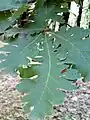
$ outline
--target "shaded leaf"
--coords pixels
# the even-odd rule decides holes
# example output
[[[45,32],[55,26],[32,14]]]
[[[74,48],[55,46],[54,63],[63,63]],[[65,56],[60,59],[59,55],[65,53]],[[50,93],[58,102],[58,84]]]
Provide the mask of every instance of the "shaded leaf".
[[[22,16],[23,12],[26,12],[28,7],[28,5],[26,4],[23,5],[22,5],[16,10],[12,12],[9,11],[9,10],[2,12],[0,12],[1,17],[0,22],[0,31],[1,33],[6,31],[7,30],[8,30],[14,27],[17,23],[16,20],[17,22],[20,17],[21,14]]]
[[[0,65],[0,68],[4,68],[9,72],[15,71],[17,67],[20,74],[20,77],[22,77],[22,81],[17,85],[17,89],[21,92],[23,93],[27,93],[27,94],[23,99],[24,104],[25,102],[25,108],[28,112],[31,111],[30,116],[30,118],[37,117],[35,118],[39,118],[43,119],[46,114],[50,114],[52,111],[52,106],[63,101],[64,94],[57,91],[57,88],[70,89],[76,88],[66,79],[72,80],[77,79],[81,77],[81,75],[84,77],[90,78],[90,64],[89,59],[90,49],[89,44],[90,46],[90,42],[89,38],[85,38],[90,32],[89,30],[87,30],[81,29],[77,27],[66,30],[66,28],[61,28],[59,32],[57,32],[45,31],[46,25],[47,27],[46,20],[50,19],[54,19],[53,18],[55,14],[55,20],[57,20],[56,18],[57,14],[53,12],[51,12],[55,9],[53,7],[49,8],[45,7],[47,8],[44,8],[38,9],[38,11],[34,13],[35,15],[33,18],[34,21],[28,26],[28,29],[22,29],[14,42],[12,37],[11,40],[13,41],[6,46],[0,49],[4,54],[0,55],[0,60],[2,61]],[[22,10],[17,12],[13,15],[15,19],[22,13]],[[27,68],[23,68],[22,65],[28,66]],[[83,71],[86,71],[86,76],[83,76],[85,72]],[[67,70],[63,72],[61,72],[61,71],[63,70]],[[13,33],[17,33],[17,31]],[[32,111],[31,107],[33,107]],[[7,37],[6,40],[7,42]]]
[[[62,29],[58,34],[53,33],[54,37],[55,35],[57,40],[58,39],[62,44],[63,50],[61,47],[61,50],[59,48],[58,52],[61,51],[62,51],[62,53],[66,51],[66,52],[65,56],[66,54],[65,65],[66,63],[70,63],[70,62],[75,64],[75,68],[78,68],[79,72],[81,73],[84,78],[86,75],[88,80],[90,77],[90,72],[89,67],[90,69],[89,65],[90,63],[89,61],[90,57],[89,59],[90,48],[89,46],[90,42],[89,38],[86,38],[85,40],[85,35],[86,37],[89,33],[89,29],[87,30],[82,29],[84,28],[74,27],[76,28],[72,28],[68,30],[68,31],[63,28]],[[58,57],[59,61],[61,58],[61,54],[59,54]]]
[[[1,1],[0,7],[0,11],[9,10],[16,9],[20,7],[20,5],[24,4],[22,3],[27,3],[27,0],[6,0],[8,1],[4,0],[1,0],[0,3]]]
[[[41,118],[43,118],[45,114],[47,114],[51,113],[52,109],[52,105],[62,102],[63,100],[64,95],[56,90],[58,89],[56,88],[72,89],[74,88],[71,84],[67,79],[73,80],[76,79],[80,78],[82,74],[82,71],[87,70],[87,75],[85,76],[89,78],[90,72],[88,65],[89,67],[89,58],[88,60],[87,56],[89,53],[89,48],[90,40],[87,38],[83,40],[83,38],[89,34],[89,30],[79,29],[81,28],[75,27],[77,28],[72,28],[68,30],[64,29],[65,28],[60,29],[60,32],[56,33],[50,32],[51,36],[48,35],[47,32],[44,34],[40,33],[33,36],[31,34],[35,32],[40,31],[40,29],[34,30],[35,29],[31,29],[29,32],[28,36],[24,38],[21,36],[18,37],[18,41],[13,42],[8,46],[1,49],[6,51],[11,52],[7,57],[2,57],[7,59],[6,60],[6,61],[1,63],[0,66],[7,68],[9,70],[14,70],[17,66],[25,64],[27,66],[33,66],[36,74],[36,78],[34,74],[33,76],[33,81],[27,78],[23,78],[23,79],[20,84],[17,85],[17,89],[21,92],[25,92],[28,94],[23,98],[23,102],[27,103],[25,107],[28,111],[33,106],[35,107],[34,108],[31,112],[30,117],[35,116]],[[60,72],[64,69],[69,69],[62,73]],[[29,77],[29,74],[25,73],[25,77]],[[18,45],[16,46],[18,47],[14,47],[14,44]],[[32,75],[32,71],[29,71],[31,75]],[[18,71],[21,73],[22,75],[22,71]],[[56,48],[58,50],[55,52]],[[23,77],[24,73],[21,77]],[[28,56],[28,61],[27,59]]]
[[[68,69],[65,73],[64,71],[63,77],[67,79],[67,80],[71,80],[72,81],[76,80],[81,77],[77,70],[75,69]]]

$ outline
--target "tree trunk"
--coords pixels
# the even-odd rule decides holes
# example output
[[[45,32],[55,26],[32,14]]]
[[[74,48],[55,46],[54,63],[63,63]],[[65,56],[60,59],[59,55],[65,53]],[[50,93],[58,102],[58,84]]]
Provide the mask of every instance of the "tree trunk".
[[[79,13],[79,5],[77,4],[73,1],[71,3],[70,9],[70,13],[68,21],[68,24],[73,27],[76,26],[77,26],[77,20]]]
[[[89,28],[90,20],[90,7],[89,9],[90,5],[90,0],[84,0],[83,2],[83,6],[81,18],[80,27],[84,27],[82,28],[87,29]]]

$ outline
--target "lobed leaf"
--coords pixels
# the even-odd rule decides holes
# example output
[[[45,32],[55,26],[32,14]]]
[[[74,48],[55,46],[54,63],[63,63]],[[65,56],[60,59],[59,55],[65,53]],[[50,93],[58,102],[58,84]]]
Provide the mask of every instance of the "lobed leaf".
[[[52,108],[54,104],[57,104],[63,101],[64,94],[57,90],[59,88],[70,89],[70,90],[75,88],[71,83],[70,81],[74,81],[81,77],[82,75],[85,79],[85,76],[88,80],[90,77],[90,63],[89,59],[90,45],[90,38],[86,36],[88,36],[90,32],[90,30],[85,30],[77,27],[71,28],[67,31],[65,27],[61,28],[59,32],[53,32],[48,29],[46,22],[47,19],[52,19],[55,14],[55,19],[57,20],[56,18],[57,14],[51,11],[55,8],[52,7],[50,8],[45,8],[47,9],[42,8],[38,10],[34,16],[34,21],[30,23],[30,27],[29,25],[28,28],[21,29],[19,32],[19,36],[15,37],[15,41],[11,36],[11,42],[4,47],[0,48],[0,59],[1,61],[0,68],[4,68],[8,71],[12,72],[18,71],[20,76],[22,79],[20,83],[21,84],[18,84],[16,88],[21,92],[26,94],[26,95],[23,99],[24,104],[25,102],[25,109],[26,109],[28,113],[30,110],[30,118],[36,118],[36,119],[40,118],[42,119],[46,115],[51,113],[52,112]],[[13,15],[13,19],[15,19],[22,13],[22,9],[20,10]],[[18,29],[15,30],[17,31],[13,31],[15,29],[11,29],[11,31],[7,31],[7,33],[12,35],[12,31],[15,36],[18,33]],[[23,10],[26,10],[26,6],[25,9]],[[7,37],[6,40],[7,42]]]

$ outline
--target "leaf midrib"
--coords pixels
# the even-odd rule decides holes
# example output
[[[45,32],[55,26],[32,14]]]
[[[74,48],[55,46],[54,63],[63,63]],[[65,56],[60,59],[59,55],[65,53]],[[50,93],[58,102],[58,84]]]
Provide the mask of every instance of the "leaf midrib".
[[[42,99],[44,95],[45,91],[48,87],[47,86],[49,80],[51,68],[51,57],[49,49],[48,40],[47,42],[46,34],[45,36],[45,40],[48,52],[49,63],[49,67],[47,77],[46,82],[44,83],[45,85],[44,90],[43,90],[39,101],[36,105],[36,107],[39,103],[40,105],[40,102]],[[53,94],[51,95],[54,95],[51,91],[49,91]],[[48,88],[48,90],[49,90],[49,89]],[[35,107],[35,106],[34,105],[34,107]]]

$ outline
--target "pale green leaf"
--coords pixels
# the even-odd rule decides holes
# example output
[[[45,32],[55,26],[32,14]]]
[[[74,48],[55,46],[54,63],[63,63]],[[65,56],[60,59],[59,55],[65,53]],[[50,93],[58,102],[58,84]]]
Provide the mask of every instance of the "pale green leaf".
[[[17,88],[20,92],[24,92],[28,94],[23,98],[23,102],[27,103],[25,107],[28,111],[33,106],[35,107],[34,108],[31,112],[30,117],[35,116],[41,118],[43,118],[45,114],[47,114],[51,113],[52,109],[52,105],[62,102],[63,100],[64,95],[57,90],[57,88],[72,89],[74,88],[68,80],[73,80],[77,79],[81,77],[81,74],[84,78],[83,73],[83,71],[86,71],[86,77],[90,79],[90,72],[89,68],[90,64],[89,59],[89,53],[90,49],[89,44],[90,46],[90,41],[88,38],[84,38],[89,34],[89,30],[79,29],[81,28],[75,27],[77,28],[72,28],[68,30],[66,30],[63,28],[57,33],[50,32],[51,36],[45,33],[46,34],[38,33],[43,30],[37,29],[38,30],[33,29],[29,30],[28,36],[23,37],[21,36],[23,35],[19,36],[18,40],[11,43],[7,46],[1,49],[5,51],[12,52],[7,56],[0,57],[7,60],[3,62],[0,65],[1,67],[5,67],[8,70],[13,70],[20,65],[25,65],[33,68],[35,74],[32,75],[32,69],[31,71],[21,75],[22,78],[24,78],[18,86],[17,84]],[[67,69],[64,71],[62,70]]]
[[[0,0],[1,4],[0,5],[0,11],[10,10],[19,8],[22,4],[27,2],[27,0]]]

